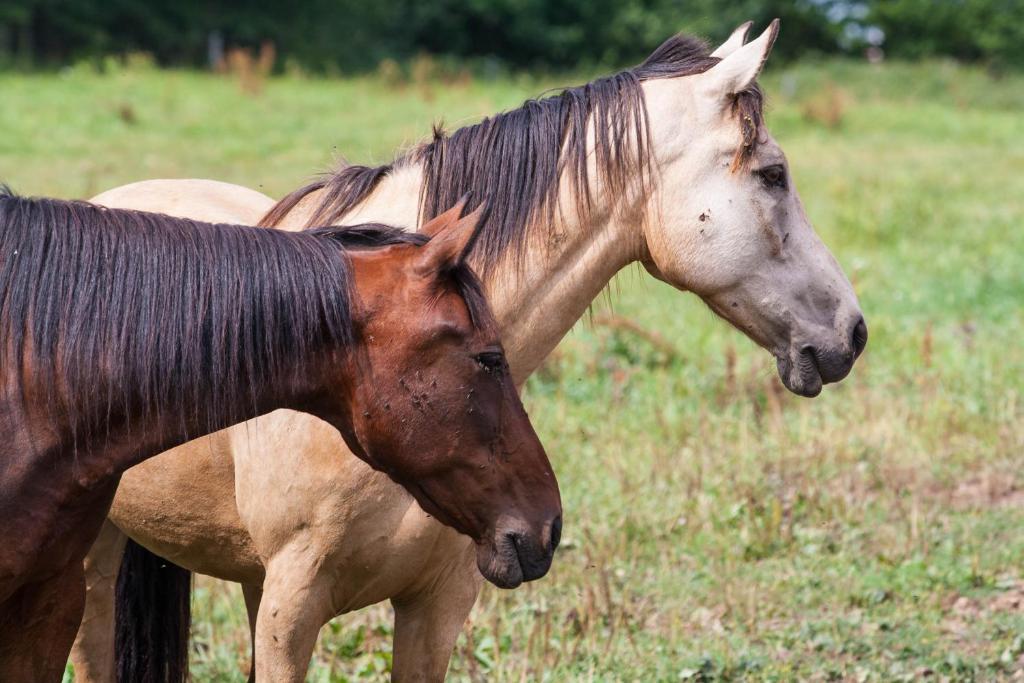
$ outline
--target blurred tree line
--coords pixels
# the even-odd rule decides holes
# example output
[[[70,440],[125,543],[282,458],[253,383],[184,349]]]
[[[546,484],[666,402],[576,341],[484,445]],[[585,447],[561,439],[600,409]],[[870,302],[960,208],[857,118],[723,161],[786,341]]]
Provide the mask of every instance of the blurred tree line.
[[[740,22],[753,18],[759,31],[772,17],[781,17],[783,29],[775,54],[786,57],[841,53],[856,54],[873,45],[893,57],[947,56],[1002,67],[1024,67],[1024,0],[739,0],[727,3],[716,0],[300,0],[284,3],[274,0],[173,0],[0,0],[0,62],[34,66],[58,65],[90,58],[140,51],[151,53],[161,65],[204,66],[210,61],[212,45],[255,46],[268,39],[276,45],[278,53],[311,70],[361,70],[373,67],[386,57],[401,60],[423,52],[441,56],[488,59],[512,68],[570,68],[582,65],[622,65],[636,61],[673,32],[682,30],[722,40]]]

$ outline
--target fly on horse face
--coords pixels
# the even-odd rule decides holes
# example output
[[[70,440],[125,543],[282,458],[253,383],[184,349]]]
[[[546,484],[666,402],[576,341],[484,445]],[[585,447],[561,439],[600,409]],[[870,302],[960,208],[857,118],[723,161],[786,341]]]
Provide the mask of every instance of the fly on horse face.
[[[318,229],[297,233],[201,223],[155,214],[101,208],[84,203],[19,197],[0,192],[0,426],[0,520],[0,681],[59,681],[81,616],[84,597],[82,561],[105,516],[121,473],[132,465],[187,440],[280,408],[305,411],[337,429],[353,453],[403,486],[432,516],[474,539],[480,572],[500,586],[513,586],[546,573],[560,534],[560,500],[552,469],[518,399],[490,311],[464,258],[478,224],[479,212],[460,219],[461,205],[431,221],[426,237],[378,225]]]
[[[767,58],[779,25],[747,43],[748,22],[713,52],[692,37],[673,36],[639,66],[548,97],[430,140],[383,167],[347,166],[277,202],[251,190],[212,181],[149,181],[115,189],[96,199],[101,203],[208,217],[221,216],[292,230],[315,224],[369,220],[418,225],[465,192],[488,199],[489,208],[469,260],[476,266],[502,332],[514,380],[522,384],[616,274],[630,263],[642,263],[652,275],[690,293],[775,356],[783,384],[806,397],[845,377],[865,346],[867,330],[853,288],[804,213],[783,152],[765,126],[757,77]],[[102,539],[89,559],[94,585],[89,605],[97,617],[79,634],[75,672],[95,672],[85,680],[106,680],[113,661],[113,584],[127,536],[183,567],[242,583],[253,631],[255,677],[270,681],[302,681],[321,626],[336,615],[390,598],[395,609],[394,678],[443,680],[451,650],[479,590],[468,542],[424,515],[410,496],[351,456],[337,456],[345,444],[305,416],[281,411],[263,422],[258,433],[235,427],[214,440],[188,444],[125,474]],[[289,467],[272,480],[259,465],[269,456],[319,463],[316,468]],[[236,505],[196,510],[180,504],[183,497],[233,499]],[[463,563],[439,564],[462,547]],[[364,540],[381,534],[390,541],[370,546]],[[291,638],[276,638],[284,624]]]

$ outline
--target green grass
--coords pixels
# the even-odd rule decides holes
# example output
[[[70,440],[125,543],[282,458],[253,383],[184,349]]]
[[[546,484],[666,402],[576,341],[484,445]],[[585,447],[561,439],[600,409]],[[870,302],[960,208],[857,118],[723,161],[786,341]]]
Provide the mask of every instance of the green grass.
[[[549,578],[511,593],[485,588],[450,669],[454,680],[909,680],[930,675],[951,680],[1008,680],[1024,663],[1024,294],[1024,79],[995,79],[948,63],[870,66],[819,62],[769,74],[770,124],[788,155],[809,215],[856,285],[872,333],[868,351],[847,381],[809,402],[781,390],[768,355],[717,320],[693,297],[680,295],[631,269],[618,279],[609,305],[599,301],[592,324],[581,323],[528,385],[527,404],[560,476],[566,513],[565,540]],[[172,176],[215,177],[281,195],[343,154],[352,161],[379,162],[425,135],[437,117],[454,125],[514,104],[554,83],[531,80],[394,85],[377,78],[269,81],[261,97],[244,96],[231,80],[191,73],[127,70],[102,76],[79,70],[56,76],[0,75],[0,176],[21,192],[82,197],[130,180]],[[247,628],[237,589],[202,580],[196,594],[196,680],[237,680],[248,656]],[[382,606],[337,620],[324,630],[310,677],[318,682],[379,676],[390,660],[390,616]],[[657,336],[656,340],[614,324],[624,317]]]

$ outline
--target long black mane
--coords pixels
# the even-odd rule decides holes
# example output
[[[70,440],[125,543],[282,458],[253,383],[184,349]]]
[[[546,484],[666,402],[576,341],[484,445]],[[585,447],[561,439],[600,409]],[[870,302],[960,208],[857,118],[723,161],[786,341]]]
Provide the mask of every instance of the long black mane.
[[[309,220],[310,225],[335,223],[370,196],[381,180],[405,165],[424,164],[424,178],[420,200],[420,220],[427,221],[468,193],[475,200],[489,202],[474,249],[474,262],[483,274],[509,256],[521,265],[529,229],[543,220],[553,222],[562,181],[567,179],[575,192],[577,213],[584,217],[591,208],[593,184],[588,176],[588,122],[593,121],[592,151],[595,157],[598,187],[603,194],[620,198],[627,190],[645,191],[650,180],[650,137],[642,81],[700,74],[718,63],[702,40],[679,34],[665,42],[640,65],[542,99],[530,100],[518,109],[496,115],[448,135],[436,127],[433,138],[392,163],[377,167],[347,166],[286,196],[264,216],[260,225],[277,226],[309,193],[324,191]],[[762,124],[762,93],[756,85],[736,95],[733,106],[743,137],[734,166],[741,167],[754,151]]]
[[[220,418],[231,418],[255,401],[255,392],[293,378],[298,360],[327,346],[343,348],[353,343],[351,265],[344,249],[370,248],[392,244],[422,244],[426,238],[377,224],[294,233],[241,226],[207,224],[158,214],[103,208],[82,202],[21,198],[0,186],[0,364],[5,370],[8,391],[47,393],[49,410],[60,411],[78,437],[89,438],[111,420],[132,420],[140,415],[199,416],[199,406],[219,406]]]

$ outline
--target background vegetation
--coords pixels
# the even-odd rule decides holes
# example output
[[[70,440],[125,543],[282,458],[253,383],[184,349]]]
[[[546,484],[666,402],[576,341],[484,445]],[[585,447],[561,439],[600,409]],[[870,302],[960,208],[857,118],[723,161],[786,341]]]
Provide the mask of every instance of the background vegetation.
[[[776,58],[839,53],[858,54],[869,44],[881,45],[891,56],[918,57],[939,55],[984,62],[995,67],[1024,66],[1024,4],[1019,0],[630,0],[332,0],[284,3],[273,0],[142,2],[135,0],[1,0],[0,5],[0,59],[26,66],[59,64],[134,51],[151,52],[162,65],[204,66],[210,61],[210,36],[215,33],[228,45],[255,47],[264,41],[272,41],[286,60],[312,70],[347,71],[371,69],[385,58],[403,60],[421,54],[485,60],[485,67],[578,68],[580,64],[621,65],[641,58],[665,37],[666,27],[685,26],[700,34],[721,36],[748,18],[761,24],[780,16],[786,28],[776,48]]]
[[[809,216],[856,285],[871,330],[869,349],[845,382],[808,401],[784,392],[768,355],[712,316],[699,301],[656,283],[636,268],[626,271],[527,385],[526,401],[562,483],[566,515],[565,538],[550,576],[512,593],[486,588],[458,645],[450,675],[457,681],[1018,680],[1024,676],[1024,344],[1024,119],[1024,77],[939,61],[869,65],[834,58],[768,65],[769,125],[787,152]],[[344,155],[355,162],[379,162],[426,135],[435,118],[459,126],[553,87],[587,77],[507,76],[483,79],[420,56],[403,69],[383,68],[373,75],[325,79],[294,74],[267,80],[154,69],[148,59],[110,60],[102,74],[86,64],[53,74],[0,73],[0,177],[22,193],[82,198],[123,183],[149,177],[214,177],[280,196]],[[240,593],[232,586],[202,578],[195,593],[194,670],[196,681],[240,681],[248,660],[248,633]],[[337,620],[323,630],[310,680],[379,679],[390,664],[390,613],[385,604]]]

